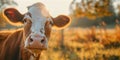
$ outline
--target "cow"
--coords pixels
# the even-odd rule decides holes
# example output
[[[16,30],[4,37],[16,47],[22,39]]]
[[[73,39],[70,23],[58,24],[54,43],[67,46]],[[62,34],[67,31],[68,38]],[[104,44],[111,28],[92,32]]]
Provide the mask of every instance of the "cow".
[[[8,8],[4,10],[4,15],[6,18],[10,23],[11,24],[15,24],[19,23],[23,24],[23,28],[21,28],[13,32],[8,34],[9,35],[4,35],[7,37],[3,38],[2,42],[0,42],[0,60],[39,60],[40,58],[41,52],[45,50],[47,50],[48,46],[48,41],[50,37],[51,32],[51,28],[54,26],[59,27],[57,28],[61,28],[68,25],[69,24],[71,20],[70,17],[69,17],[65,15],[58,15],[58,16],[54,18],[51,16],[46,8],[46,7],[43,3],[39,2],[37,3],[36,3],[28,7],[28,12],[24,14],[21,14],[17,9],[13,8]],[[1,36],[0,34],[0,38],[2,38]],[[4,36],[3,34],[2,36]]]

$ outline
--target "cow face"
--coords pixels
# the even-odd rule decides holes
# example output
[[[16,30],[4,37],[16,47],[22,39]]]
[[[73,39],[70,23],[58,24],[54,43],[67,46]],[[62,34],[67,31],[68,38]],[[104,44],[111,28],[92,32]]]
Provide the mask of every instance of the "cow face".
[[[59,17],[53,18],[51,17],[49,13],[45,7],[42,3],[37,3],[33,5],[28,7],[28,11],[27,13],[23,15],[19,13],[16,9],[12,8],[9,8],[4,11],[4,14],[8,19],[10,23],[16,23],[20,22],[23,23],[24,29],[24,36],[23,34],[24,38],[24,47],[30,51],[30,52],[34,53],[38,53],[42,51],[42,50],[46,50],[48,46],[48,41],[50,36],[51,28],[53,25],[58,27],[62,27],[66,25],[70,22],[70,18],[66,16],[62,15],[57,16]]]

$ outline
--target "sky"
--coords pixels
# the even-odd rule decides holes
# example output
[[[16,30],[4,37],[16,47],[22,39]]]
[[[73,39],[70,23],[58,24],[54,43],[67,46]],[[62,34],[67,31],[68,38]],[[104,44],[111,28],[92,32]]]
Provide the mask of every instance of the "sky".
[[[115,11],[115,13],[118,13],[119,12],[119,8],[118,10],[117,5],[120,5],[120,0],[115,0],[115,2],[113,4]]]
[[[37,2],[42,2],[44,5],[45,3],[45,5],[49,11],[50,14],[52,14],[50,15],[54,17],[60,15],[60,14],[69,15],[70,11],[69,13],[69,6],[72,0],[13,0],[18,3],[18,8],[21,13],[23,13],[27,12],[27,6],[29,6]]]
[[[18,4],[18,8],[21,13],[23,13],[27,12],[27,6],[29,6],[37,2],[42,2],[44,5],[45,3],[45,5],[49,11],[50,14],[52,14],[50,15],[54,17],[60,14],[62,14],[69,15],[70,11],[69,10],[69,6],[72,1],[73,0],[13,0],[16,1]],[[115,9],[116,14],[118,11],[118,9],[116,9],[118,4],[120,4],[120,0],[115,0],[113,4]],[[75,1],[79,1],[81,0],[77,0]]]

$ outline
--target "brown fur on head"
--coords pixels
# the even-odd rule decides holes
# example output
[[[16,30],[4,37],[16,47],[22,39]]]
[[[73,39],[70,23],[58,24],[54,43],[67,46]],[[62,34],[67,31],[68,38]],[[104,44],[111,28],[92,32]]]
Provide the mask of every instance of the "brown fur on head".
[[[9,23],[13,22],[11,23],[23,23],[24,30],[23,35],[25,43],[24,47],[30,50],[30,52],[31,52],[34,53],[32,52],[37,53],[33,51],[35,50],[33,49],[37,49],[36,48],[40,50],[41,51],[47,49],[47,45],[50,35],[52,25],[57,27],[60,28],[65,26],[69,24],[70,23],[70,19],[69,17],[64,15],[60,15],[54,18],[51,18],[50,14],[49,16],[49,13],[45,7],[42,3],[38,3],[34,4],[28,8],[28,12],[27,13],[23,15],[20,13],[19,12],[19,11],[13,8],[6,8],[8,9],[4,10],[4,14],[9,22]]]
[[[38,56],[40,55],[42,50],[46,50],[48,48],[47,44],[48,46],[48,42],[50,35],[52,25],[53,26],[59,27],[60,28],[65,26],[69,24],[70,22],[70,18],[67,16],[63,15],[59,15],[59,16],[55,18],[51,18],[51,17],[45,7],[42,3],[37,3],[29,7],[28,12],[26,14],[22,15],[19,11],[14,8],[8,8],[4,10],[4,15],[6,19],[7,17],[7,21],[11,24],[22,23],[24,29],[17,31],[8,37],[6,41],[4,43],[2,47],[3,49],[1,51],[0,58],[4,58],[0,60],[6,60],[4,59],[10,60],[8,59],[13,60],[18,60],[19,56],[22,57],[20,56],[24,57],[24,56],[26,57],[25,60],[30,59],[30,56],[34,56],[33,55],[38,57],[38,60],[39,58]],[[31,53],[31,55],[28,54],[24,55],[24,54],[23,50],[24,52],[26,49],[27,53]],[[19,55],[20,52],[21,55]],[[19,53],[17,53],[18,51]],[[23,52],[23,56],[22,54]],[[34,60],[36,60],[35,58]],[[43,8],[40,8],[41,7]],[[7,55],[9,56],[6,56]]]

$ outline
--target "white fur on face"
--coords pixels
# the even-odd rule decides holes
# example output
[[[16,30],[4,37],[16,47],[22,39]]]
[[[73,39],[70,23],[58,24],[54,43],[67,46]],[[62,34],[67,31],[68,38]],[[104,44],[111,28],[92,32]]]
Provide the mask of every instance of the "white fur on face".
[[[32,23],[31,30],[31,32],[37,33],[41,34],[41,35],[45,33],[45,31],[44,27],[46,22],[49,21],[50,21],[50,17],[49,13],[45,7],[42,3],[39,3],[35,4],[31,6],[30,6],[28,11],[31,15],[31,18],[29,17]]]
[[[44,31],[44,26],[47,20],[47,17],[43,16],[42,12],[41,14],[41,9],[40,9],[36,7],[32,6],[29,10],[29,13],[31,13],[31,18],[32,16],[31,20],[32,24],[31,30],[32,32],[36,32],[36,33],[40,32],[41,29],[43,33]]]
[[[33,37],[37,34],[41,36],[44,36],[46,40],[47,40],[45,45],[47,46],[44,47],[48,47],[47,44],[48,42],[47,37],[45,35],[45,28],[44,28],[47,21],[51,21],[52,23],[52,20],[50,16],[48,11],[46,9],[44,5],[39,4],[35,4],[31,6],[30,6],[28,10],[28,14],[29,12],[30,14],[31,15],[25,14],[24,20],[26,18],[31,21],[31,29],[30,27],[31,33],[31,34],[27,37],[32,36],[30,37],[37,40],[36,37]],[[25,47],[28,46],[28,37],[25,42]],[[38,40],[40,40],[39,37]]]

